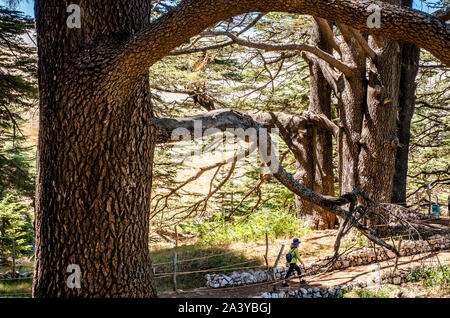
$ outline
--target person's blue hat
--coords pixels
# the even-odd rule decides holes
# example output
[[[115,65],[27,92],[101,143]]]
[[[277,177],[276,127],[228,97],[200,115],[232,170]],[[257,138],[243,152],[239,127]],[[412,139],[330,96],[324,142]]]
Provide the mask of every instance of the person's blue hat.
[[[296,245],[297,245],[301,243],[301,242],[298,238],[294,238],[296,239],[293,239],[293,243],[291,244]]]

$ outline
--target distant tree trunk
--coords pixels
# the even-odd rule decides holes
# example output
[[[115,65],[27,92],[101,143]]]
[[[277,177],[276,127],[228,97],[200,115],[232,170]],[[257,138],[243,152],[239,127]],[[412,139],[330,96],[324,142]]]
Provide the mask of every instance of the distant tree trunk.
[[[416,96],[416,78],[419,66],[420,50],[417,46],[407,43],[402,43],[402,64],[401,69],[400,92],[397,133],[400,145],[397,149],[396,158],[395,171],[391,202],[406,205],[406,187],[408,167],[408,160],[410,137],[411,121],[414,113]],[[411,7],[413,0],[403,0],[401,5]]]
[[[399,105],[400,63],[400,55],[401,51],[398,42],[378,38],[382,47],[378,47],[374,40],[370,41],[369,45],[376,55],[368,70],[368,79],[366,79],[366,50],[357,41],[348,27],[340,25],[340,29],[347,44],[342,51],[342,60],[357,66],[352,76],[343,78],[341,95],[339,101],[339,107],[342,130],[340,136],[339,145],[340,189],[342,194],[352,191],[356,187],[378,202],[390,202],[395,168],[395,157],[398,145],[397,130],[397,113]],[[371,224],[376,224],[382,222],[377,215],[371,218]],[[378,209],[378,214],[385,214],[384,210]]]
[[[295,180],[314,191],[315,191],[314,184],[314,158],[313,151],[314,145],[313,126],[308,125],[296,135],[294,135],[293,142],[296,142],[298,148],[293,151],[295,159],[296,171],[293,176]],[[314,209],[314,205],[310,202],[299,197],[300,196],[295,195],[295,204],[297,213],[297,217],[305,220],[307,225],[316,228],[316,220],[318,218],[313,215]]]
[[[302,155],[302,162],[297,161],[297,172],[295,176],[298,181],[317,192],[327,195],[334,195],[334,181],[332,161],[332,136],[330,132],[316,127],[317,126],[309,126],[303,144],[305,148]],[[308,110],[314,113],[324,114],[327,118],[331,119],[331,89],[320,68],[316,61],[310,61],[309,65],[310,73],[310,101]],[[336,220],[335,214],[328,212],[324,209],[314,205],[296,196],[295,199],[298,213],[308,226],[315,229],[329,229],[334,227]],[[329,53],[333,50],[321,31],[317,22],[313,21],[311,37],[311,44]]]
[[[149,21],[150,1],[145,0],[121,1],[109,1],[108,5],[100,8],[96,1],[84,2],[80,29],[71,29],[66,26],[66,6],[59,1],[36,1],[37,33],[39,60],[40,116],[37,189],[36,198],[36,255],[33,297],[156,297],[148,247],[148,231],[153,152],[154,148],[153,134],[154,130],[148,76],[122,73],[116,73],[104,56],[111,40],[116,43]],[[98,49],[96,60],[90,68],[73,64],[73,58],[83,53],[77,49],[104,41],[104,51]],[[81,272],[81,288],[69,288],[66,281],[71,273],[67,273],[67,267],[72,264],[78,265]]]
[[[361,151],[359,157],[359,175],[360,189],[373,199],[379,202],[390,202],[395,168],[395,157],[398,144],[396,135],[397,131],[397,117],[399,98],[400,70],[400,48],[398,42],[388,41],[383,41],[384,46],[376,63],[371,63],[369,74],[367,109],[364,116],[364,123],[361,135]],[[370,220],[372,225],[382,222],[379,217],[375,216]],[[379,209],[378,213],[385,215],[386,211]]]
[[[350,35],[346,34],[345,40],[347,45],[342,45],[342,60],[349,64],[353,64],[358,67],[352,77],[342,77],[340,87],[341,91],[338,100],[338,106],[341,129],[338,142],[339,156],[339,184],[340,194],[351,192],[356,187],[360,187],[359,178],[359,159],[361,134],[363,123],[363,116],[366,103],[367,80],[366,79],[366,58],[361,48],[354,38]],[[340,26],[341,31],[347,31],[344,26]]]
[[[368,44],[378,52],[376,60],[370,63],[367,96],[367,108],[364,115],[364,123],[361,135],[361,151],[359,157],[359,171],[360,189],[373,199],[379,202],[390,202],[392,193],[397,149],[399,145],[397,134],[397,116],[399,108],[401,68],[401,47],[399,42],[380,39],[381,47],[373,40]],[[386,223],[381,217],[375,215],[369,219],[371,225]],[[386,215],[386,210],[375,208],[380,215]],[[402,4],[397,0],[389,3]]]

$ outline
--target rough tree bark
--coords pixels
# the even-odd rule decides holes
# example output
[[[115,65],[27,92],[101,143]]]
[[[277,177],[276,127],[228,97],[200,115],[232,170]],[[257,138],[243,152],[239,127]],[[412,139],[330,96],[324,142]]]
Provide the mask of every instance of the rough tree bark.
[[[334,195],[334,178],[332,160],[332,134],[327,130],[321,129],[314,125],[307,126],[306,139],[303,145],[305,149],[302,154],[302,162],[296,161],[297,167],[297,172],[294,176],[298,181],[313,190],[326,195]],[[309,60],[310,77],[310,98],[308,110],[313,113],[322,114],[331,120],[331,89],[321,70],[316,60]],[[309,202],[302,200],[299,196],[295,196],[295,200],[298,213],[305,221],[308,226],[314,229],[327,229],[334,228],[336,220],[336,215],[327,211],[320,207],[314,206]],[[311,45],[316,47],[329,54],[332,54],[332,48],[326,36],[321,30],[318,22],[313,21],[311,37]]]
[[[151,0],[78,0],[82,13],[81,28],[69,29],[66,24],[67,8],[71,1],[37,0],[36,5],[36,21],[39,61],[40,117],[36,202],[36,263],[33,290],[33,297],[156,297],[148,250],[148,222],[154,140],[154,123],[149,96],[148,71],[150,66],[193,36],[222,20],[243,13],[277,11],[314,15],[350,25],[370,33],[415,43],[427,49],[445,63],[450,63],[450,32],[443,22],[412,10],[379,3],[382,8],[382,28],[370,30],[366,24],[370,2],[343,0],[318,0],[313,2],[302,0],[242,0],[184,0],[175,10],[150,24]],[[310,191],[282,171],[275,176],[294,192],[345,217],[349,214],[340,205],[344,198],[327,198]],[[71,264],[79,265],[81,272],[81,288],[68,289],[66,269]],[[357,227],[375,242],[382,244],[362,224]]]
[[[397,133],[400,145],[397,149],[396,156],[395,170],[392,193],[391,202],[403,205],[406,205],[406,187],[408,167],[408,161],[411,121],[414,113],[416,94],[416,84],[415,80],[418,72],[419,65],[420,49],[415,45],[407,43],[402,43],[402,60],[400,86],[400,95],[398,117],[398,124]],[[412,7],[412,0],[402,0],[402,6]]]
[[[148,75],[116,74],[110,64],[79,70],[72,61],[79,49],[102,40],[104,45],[116,44],[144,26],[149,20],[150,2],[146,0],[121,1],[83,2],[81,29],[69,29],[66,25],[66,8],[60,1],[37,1],[36,20],[39,60],[40,116],[38,168],[36,203],[36,255],[33,297],[147,297],[156,296],[148,248],[148,232],[153,152],[153,130]],[[81,271],[81,288],[69,288],[66,281],[71,273],[66,272],[70,264],[78,265]],[[103,57],[100,49],[96,58],[101,62]]]
[[[378,54],[371,61],[368,72],[367,106],[364,112],[363,125],[360,142],[361,148],[358,168],[360,189],[376,201],[381,202],[390,202],[395,170],[395,157],[398,146],[397,127],[397,115],[399,107],[401,64],[401,47],[399,42],[381,39],[379,43],[372,39],[368,45]],[[371,225],[387,223],[375,215],[369,220]],[[401,0],[392,0],[394,4],[401,5]],[[386,215],[385,211],[379,209],[380,215]]]

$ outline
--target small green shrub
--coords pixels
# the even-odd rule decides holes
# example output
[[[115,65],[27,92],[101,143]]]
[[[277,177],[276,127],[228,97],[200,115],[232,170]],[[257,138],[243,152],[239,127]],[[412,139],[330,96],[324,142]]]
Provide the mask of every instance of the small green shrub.
[[[0,298],[27,298],[31,297],[32,279],[21,279],[17,280],[0,281]]]
[[[391,293],[387,287],[385,286],[381,286],[383,287],[379,288],[375,291],[365,288],[354,290],[346,294],[338,296],[338,298],[388,298],[392,297]]]
[[[408,274],[407,279],[411,282],[417,282],[422,281],[424,286],[429,287],[435,287],[450,288],[450,267],[446,265],[438,268],[433,268],[424,270],[420,269],[414,270]]]

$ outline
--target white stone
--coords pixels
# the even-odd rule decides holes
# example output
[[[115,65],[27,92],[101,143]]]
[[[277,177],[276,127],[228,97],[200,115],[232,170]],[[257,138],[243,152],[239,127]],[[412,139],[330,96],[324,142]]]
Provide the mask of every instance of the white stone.
[[[223,275],[223,279],[227,281],[228,282],[230,282],[232,280],[231,277],[227,276],[228,275]]]

